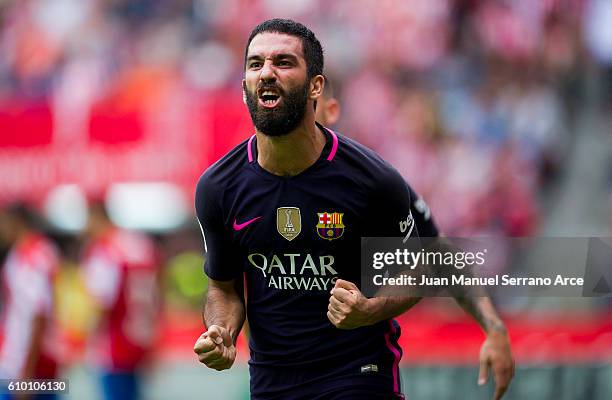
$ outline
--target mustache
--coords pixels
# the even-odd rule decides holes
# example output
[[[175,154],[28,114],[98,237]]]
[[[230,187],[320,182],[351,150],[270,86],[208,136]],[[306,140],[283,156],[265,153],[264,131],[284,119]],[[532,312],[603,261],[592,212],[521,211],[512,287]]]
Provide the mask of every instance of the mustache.
[[[261,89],[261,91],[266,90],[276,90],[280,95],[284,95],[284,91],[280,86],[275,83],[261,83],[259,84],[258,84],[255,90],[256,95]]]

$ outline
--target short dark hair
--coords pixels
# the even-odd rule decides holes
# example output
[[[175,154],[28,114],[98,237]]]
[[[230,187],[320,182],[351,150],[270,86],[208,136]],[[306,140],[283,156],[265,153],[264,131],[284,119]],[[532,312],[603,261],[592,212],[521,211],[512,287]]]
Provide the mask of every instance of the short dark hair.
[[[304,57],[307,67],[307,74],[309,79],[317,75],[322,75],[324,67],[324,58],[322,46],[312,31],[301,23],[288,19],[283,19],[275,18],[263,22],[256,26],[251,32],[246,45],[244,61],[246,65],[248,50],[250,44],[255,36],[261,33],[268,32],[279,33],[294,36],[301,39]]]
[[[43,224],[40,216],[27,204],[23,202],[17,202],[9,204],[4,211],[9,215],[18,220],[26,226],[31,229],[35,229],[36,230],[41,229]]]

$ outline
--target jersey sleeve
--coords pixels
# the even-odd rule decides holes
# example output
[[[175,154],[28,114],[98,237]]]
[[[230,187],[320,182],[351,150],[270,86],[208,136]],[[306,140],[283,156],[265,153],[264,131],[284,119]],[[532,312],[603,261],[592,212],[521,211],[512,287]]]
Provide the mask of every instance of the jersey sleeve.
[[[439,231],[437,225],[436,225],[430,209],[424,199],[420,196],[406,183],[410,196],[410,211],[415,223],[416,228],[420,237],[439,237]]]
[[[238,278],[242,272],[242,267],[236,250],[232,244],[232,238],[231,233],[223,220],[222,198],[219,188],[214,185],[205,174],[200,179],[196,188],[195,205],[197,218],[202,234],[204,242],[205,258],[204,270],[207,276],[214,280],[223,281],[227,281]]]
[[[404,237],[405,239],[413,237],[438,237],[438,231],[430,211],[423,199],[416,194],[397,171],[391,169],[381,177],[375,194],[370,225],[372,229],[369,229],[373,236],[385,237]]]

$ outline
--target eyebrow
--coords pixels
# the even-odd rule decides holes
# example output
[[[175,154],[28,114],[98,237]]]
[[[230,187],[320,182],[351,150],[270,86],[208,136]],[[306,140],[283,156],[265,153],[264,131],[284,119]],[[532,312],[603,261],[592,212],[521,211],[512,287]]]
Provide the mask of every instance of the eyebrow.
[[[298,59],[295,55],[287,53],[280,53],[272,56],[273,60],[284,59],[289,59],[295,61]],[[264,58],[260,55],[255,54],[255,55],[250,56],[247,58],[247,62],[251,61],[252,60],[260,60]]]

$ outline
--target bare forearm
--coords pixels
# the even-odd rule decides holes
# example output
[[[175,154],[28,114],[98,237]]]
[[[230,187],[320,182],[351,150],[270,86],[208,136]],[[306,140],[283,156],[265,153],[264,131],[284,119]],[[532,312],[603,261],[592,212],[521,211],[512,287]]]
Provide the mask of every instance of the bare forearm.
[[[458,304],[477,321],[484,331],[488,334],[494,332],[506,333],[506,329],[504,323],[498,315],[489,297],[455,297]]]
[[[372,324],[395,317],[402,314],[420,301],[422,297],[376,297],[367,299],[367,313],[371,319],[370,323]]]
[[[235,342],[245,320],[245,308],[243,299],[238,294],[233,287],[220,287],[212,284],[209,288],[203,313],[204,324],[208,327],[216,325],[227,328],[235,344]]]
[[[486,292],[483,287],[475,286],[452,285],[447,287],[448,291],[462,308],[475,319],[486,333],[497,332],[506,332],[505,327]],[[443,266],[437,266],[433,272],[429,269],[425,269],[426,273],[432,274],[445,278],[450,282],[453,275],[462,275],[470,278],[474,276],[470,269],[461,267],[450,268],[442,265]],[[449,253],[462,252],[463,250],[444,238],[441,238],[434,243],[432,248],[444,254]]]

